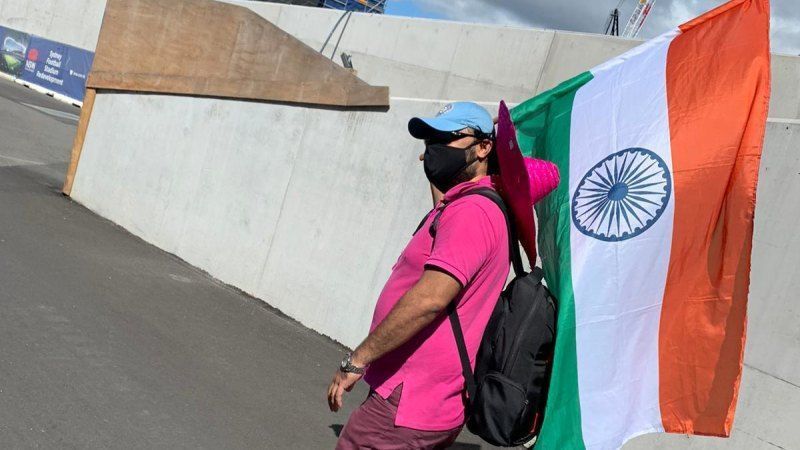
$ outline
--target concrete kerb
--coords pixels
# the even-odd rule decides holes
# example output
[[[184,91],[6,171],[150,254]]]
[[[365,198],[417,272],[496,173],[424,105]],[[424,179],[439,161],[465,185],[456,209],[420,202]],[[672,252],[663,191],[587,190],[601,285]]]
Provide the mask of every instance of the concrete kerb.
[[[82,102],[52,91],[37,85],[26,82],[4,72],[0,72],[0,78],[12,81],[25,87],[51,97],[62,102],[70,104],[77,107],[82,107]]]
[[[70,104],[79,108],[83,106],[83,102],[66,96],[47,89],[43,87],[18,79],[14,79],[15,82],[25,87],[49,96],[59,101]]]

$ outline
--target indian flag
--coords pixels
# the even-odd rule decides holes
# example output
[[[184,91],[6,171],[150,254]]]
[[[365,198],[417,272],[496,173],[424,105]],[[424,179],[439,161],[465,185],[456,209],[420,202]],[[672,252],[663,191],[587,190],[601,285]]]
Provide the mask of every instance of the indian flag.
[[[656,431],[728,437],[732,427],[742,367],[756,183],[766,123],[770,83],[768,0],[734,0],[512,109],[522,152],[557,163],[563,179],[559,188],[536,207],[540,229],[539,246],[548,284],[560,302],[554,369],[544,423],[536,449],[616,449],[635,436]]]

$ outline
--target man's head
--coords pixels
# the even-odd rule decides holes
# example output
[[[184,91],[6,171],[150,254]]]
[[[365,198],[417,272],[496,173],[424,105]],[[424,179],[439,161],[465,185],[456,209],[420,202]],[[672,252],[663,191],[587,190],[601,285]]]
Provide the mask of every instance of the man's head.
[[[490,156],[493,149],[494,127],[491,115],[482,107],[472,102],[456,102],[445,106],[434,118],[412,118],[407,126],[411,135],[425,142],[425,153],[423,157],[426,175],[431,183],[438,189],[443,192],[462,182],[472,180],[488,174],[490,167]]]

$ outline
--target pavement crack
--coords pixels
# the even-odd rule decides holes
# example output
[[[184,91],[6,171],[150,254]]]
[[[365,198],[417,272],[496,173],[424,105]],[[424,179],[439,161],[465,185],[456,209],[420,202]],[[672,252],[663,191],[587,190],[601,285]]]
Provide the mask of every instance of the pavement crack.
[[[786,448],[770,441],[764,439],[752,433],[750,433],[741,429],[737,428],[735,431],[740,432],[753,438],[759,441],[781,450],[786,450]]]
[[[800,384],[798,384],[780,377],[769,373],[765,371],[755,367],[749,364],[745,363],[744,366],[769,377],[777,380],[799,389],[800,389]]]

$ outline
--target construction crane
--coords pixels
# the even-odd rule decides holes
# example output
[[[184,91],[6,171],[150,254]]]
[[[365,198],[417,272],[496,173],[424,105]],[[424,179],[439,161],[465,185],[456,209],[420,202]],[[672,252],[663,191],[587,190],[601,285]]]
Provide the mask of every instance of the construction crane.
[[[657,0],[639,0],[639,2],[635,9],[626,26],[622,36],[628,38],[634,38],[638,35],[644,24],[656,1]]]
[[[657,0],[637,0],[638,2],[621,35],[626,38],[634,38],[638,35]],[[605,34],[616,36],[620,36],[619,21],[619,11],[625,0],[620,0],[616,8],[612,10],[606,24],[605,30]]]
[[[619,36],[619,8],[623,5],[624,0],[619,0],[617,7],[612,10],[606,24],[605,29],[605,35]]]

